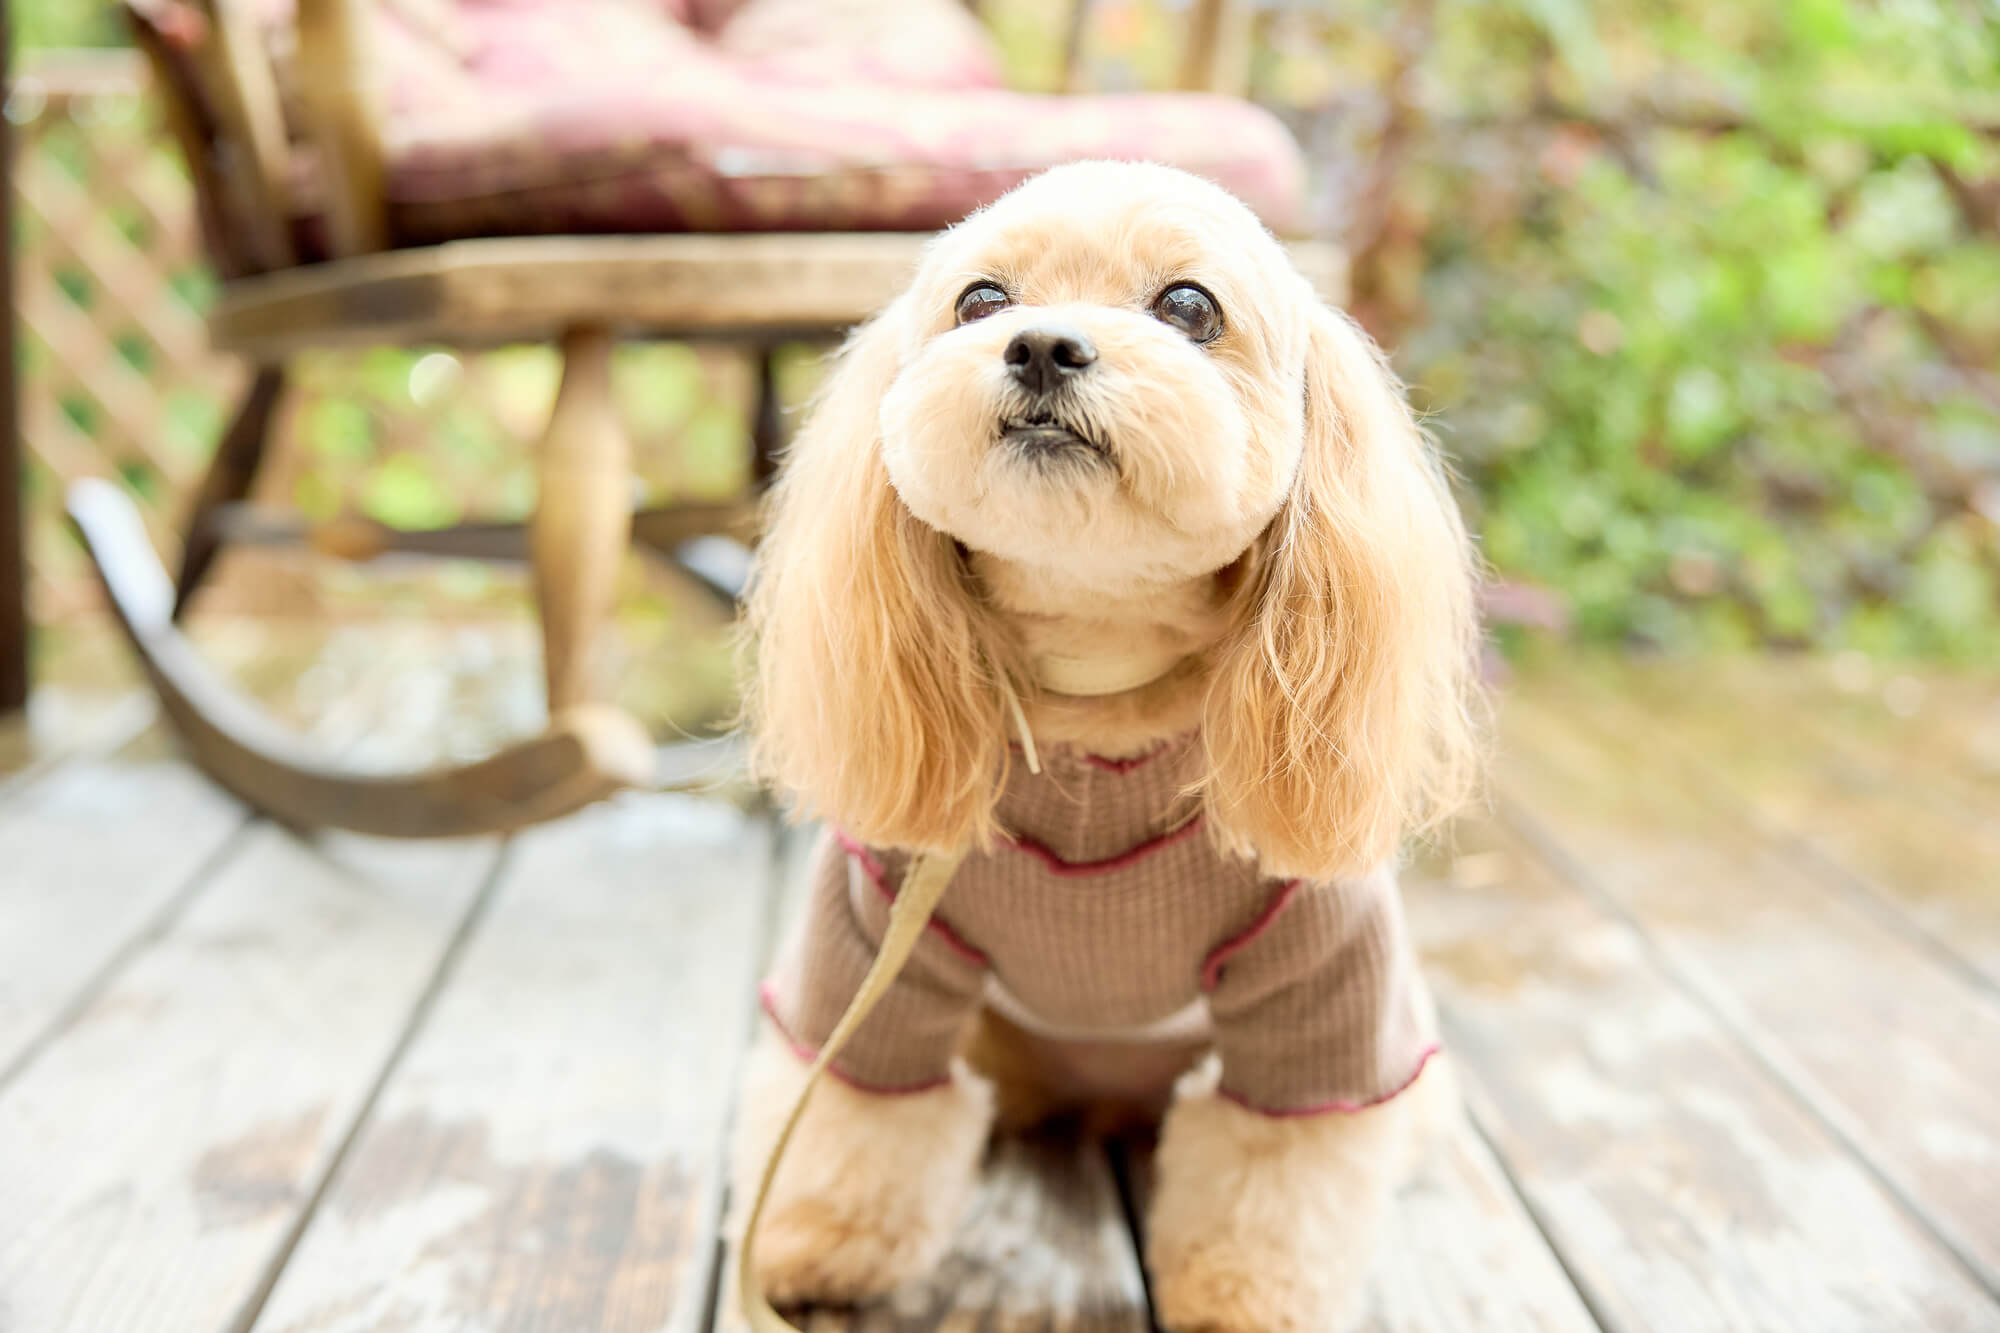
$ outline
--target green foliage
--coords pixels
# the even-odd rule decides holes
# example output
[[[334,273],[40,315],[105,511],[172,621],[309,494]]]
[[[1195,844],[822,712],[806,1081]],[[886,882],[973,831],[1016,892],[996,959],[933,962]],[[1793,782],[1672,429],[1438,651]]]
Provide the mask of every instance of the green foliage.
[[[15,42],[21,48],[107,46],[124,44],[126,37],[114,6],[105,0],[13,0],[9,7]]]
[[[1400,112],[1414,127],[1391,167],[1387,209],[1357,220],[1361,312],[1388,341],[1458,466],[1494,569],[1561,592],[1587,637],[1671,648],[1768,643],[1992,660],[2000,653],[2000,30],[1945,0],[1881,5],[1835,0],[1740,6],[1731,0],[1589,6],[1573,0],[1438,4],[1421,38],[1385,55],[1376,33],[1425,28],[1422,6],[1377,4],[1314,36],[1379,82],[1405,72]]]

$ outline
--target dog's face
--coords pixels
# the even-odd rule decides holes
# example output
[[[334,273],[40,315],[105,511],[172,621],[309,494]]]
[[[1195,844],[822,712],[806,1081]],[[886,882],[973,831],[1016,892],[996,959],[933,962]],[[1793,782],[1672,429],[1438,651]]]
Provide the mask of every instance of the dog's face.
[[[1109,589],[1198,575],[1229,564],[1270,521],[1289,489],[1301,452],[1309,292],[1277,243],[1240,201],[1182,172],[1137,165],[1087,164],[1048,172],[934,242],[912,286],[891,311],[901,342],[901,366],[879,407],[883,460],[898,494],[916,517],[974,549]]]

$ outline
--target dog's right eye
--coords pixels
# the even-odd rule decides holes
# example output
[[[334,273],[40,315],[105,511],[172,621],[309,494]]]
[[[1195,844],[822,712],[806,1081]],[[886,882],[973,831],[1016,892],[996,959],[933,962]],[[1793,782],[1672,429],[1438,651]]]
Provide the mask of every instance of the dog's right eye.
[[[959,297],[956,308],[957,323],[963,325],[985,317],[1002,309],[1010,303],[1010,299],[1004,291],[990,282],[978,282],[967,288]]]

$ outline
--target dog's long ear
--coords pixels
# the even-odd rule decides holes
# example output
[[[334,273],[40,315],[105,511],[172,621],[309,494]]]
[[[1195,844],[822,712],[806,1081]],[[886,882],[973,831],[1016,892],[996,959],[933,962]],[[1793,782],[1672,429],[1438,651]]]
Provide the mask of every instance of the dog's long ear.
[[[973,590],[953,539],[914,518],[891,485],[882,457],[880,405],[898,369],[900,300],[851,337],[793,445],[773,492],[746,615],[755,654],[746,706],[759,773],[795,795],[807,811],[870,843],[945,850],[990,835],[1007,738],[995,673],[1009,668],[1004,639]]]
[[[1204,796],[1213,822],[1233,849],[1257,855],[1267,874],[1321,878],[1370,869],[1392,856],[1404,835],[1432,827],[1467,796],[1476,771],[1477,733],[1472,706],[1477,648],[1472,550],[1442,470],[1407,407],[1400,386],[1367,335],[1337,311],[1314,312],[1306,369],[1305,448],[1291,495],[1251,554],[1244,621],[1218,672],[1203,719],[1210,767]]]

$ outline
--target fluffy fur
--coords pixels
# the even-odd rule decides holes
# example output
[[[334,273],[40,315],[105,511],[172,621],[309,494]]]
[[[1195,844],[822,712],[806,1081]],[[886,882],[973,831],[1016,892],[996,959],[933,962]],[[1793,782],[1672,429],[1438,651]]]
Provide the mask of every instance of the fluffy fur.
[[[849,341],[776,486],[747,618],[757,653],[746,707],[760,769],[804,808],[866,842],[932,850],[989,842],[1009,754],[1008,691],[1025,701],[1035,738],[1121,756],[1198,726],[1206,752],[1200,790],[1214,835],[1274,875],[1326,878],[1371,870],[1461,802],[1475,769],[1473,558],[1442,472],[1376,348],[1346,316],[1322,304],[1252,214],[1218,188],[1166,168],[1095,163],[1049,171],[932,243],[909,289]],[[1167,1322],[1188,1330],[1323,1328],[1353,1292],[1413,1098],[1358,1114],[1271,1120],[1203,1094],[1169,1112],[1150,1251]],[[905,1101],[839,1089],[819,1095],[808,1125],[838,1172],[786,1183],[766,1255],[779,1292],[831,1298],[882,1289],[942,1247],[984,1125],[957,1088]],[[1054,323],[1087,336],[1098,359],[1067,395],[1063,424],[1092,447],[1037,455],[1012,447],[1004,426],[1027,408],[1002,356],[1015,334]],[[1035,658],[1119,655],[1138,645],[1183,658],[1162,680],[1109,698],[1064,698],[1036,686]],[[1203,346],[1153,313],[1160,291],[1183,281],[1205,288],[1222,311],[1222,333]],[[1008,292],[1008,306],[964,325],[954,315],[961,292],[983,280]],[[924,1207],[908,1196],[912,1142],[938,1174]],[[874,1226],[884,1253],[834,1254]],[[754,1122],[741,1139],[751,1159],[763,1140]]]
[[[1373,1250],[1364,1240],[1377,1229],[1395,1183],[1430,1130],[1449,1112],[1451,1082],[1441,1067],[1431,1067],[1400,1098],[1350,1115],[1288,1119],[1265,1117],[1215,1094],[1205,1073],[1191,1077],[1164,1120],[1145,1246],[1159,1319],[1177,1333],[1316,1333],[1339,1326],[1355,1312]]]
[[[986,1081],[961,1068],[949,1086],[893,1097],[871,1096],[830,1078],[818,1085],[784,1161],[758,1235],[758,1276],[771,1300],[784,1304],[810,1300],[851,1301],[891,1289],[927,1270],[939,1259],[970,1194],[993,1116],[993,1093]],[[740,1228],[768,1153],[806,1077],[807,1065],[773,1032],[766,1030],[751,1051],[745,1075],[732,1165],[733,1205]]]

